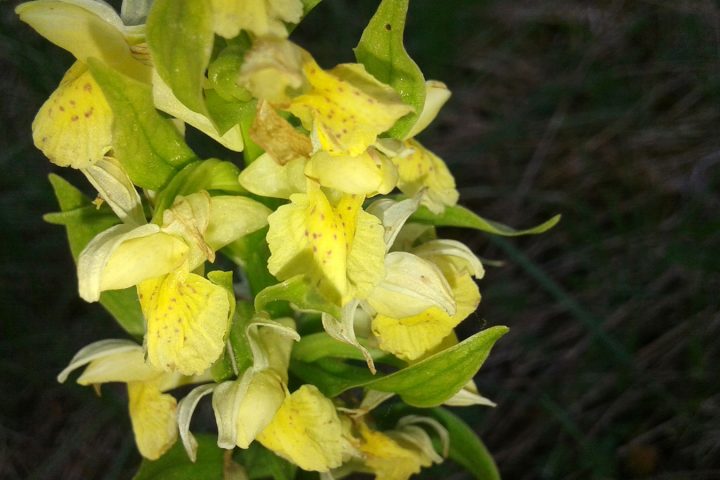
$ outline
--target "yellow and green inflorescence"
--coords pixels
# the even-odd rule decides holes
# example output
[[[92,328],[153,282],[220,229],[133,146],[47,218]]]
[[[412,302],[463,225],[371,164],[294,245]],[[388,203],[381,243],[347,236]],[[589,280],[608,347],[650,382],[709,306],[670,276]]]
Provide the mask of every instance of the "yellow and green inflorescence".
[[[478,439],[467,442],[468,429],[442,406],[494,405],[476,391],[473,377],[506,327],[492,327],[459,342],[454,329],[475,311],[481,299],[476,281],[484,276],[483,264],[464,243],[437,237],[436,226],[466,226],[497,234],[540,233],[556,223],[556,218],[524,233],[480,218],[459,206],[455,180],[443,161],[414,138],[431,122],[451,94],[443,83],[426,79],[401,45],[408,0],[383,0],[355,49],[357,61],[323,69],[310,53],[289,39],[289,33],[319,1],[297,0],[124,0],[120,14],[97,0],[39,0],[21,4],[16,10],[22,21],[77,58],[32,122],[34,144],[56,165],[80,170],[98,193],[93,202],[59,176],[50,176],[62,210],[45,218],[65,226],[76,263],[79,295],[88,302],[101,302],[130,335],[127,339],[100,340],[80,350],[57,379],[64,382],[73,370],[82,369],[78,384],[126,383],[133,432],[140,455],[156,461],[179,442],[192,462],[209,442],[190,433],[190,420],[199,401],[210,394],[218,430],[212,444],[235,453],[220,466],[226,476],[250,474],[242,453],[247,449],[269,450],[271,461],[338,479],[353,472],[373,473],[380,479],[405,479],[450,455],[474,473],[495,479],[497,472]],[[194,128],[225,149],[226,159],[202,159],[185,143],[185,130]],[[452,455],[458,441],[478,454]],[[195,384],[178,403],[175,388]],[[386,413],[374,414],[381,403]]]

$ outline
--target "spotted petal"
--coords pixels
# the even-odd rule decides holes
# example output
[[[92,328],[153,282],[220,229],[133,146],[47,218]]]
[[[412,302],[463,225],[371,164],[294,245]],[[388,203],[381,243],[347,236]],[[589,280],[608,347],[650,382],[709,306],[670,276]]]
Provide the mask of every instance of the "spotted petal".
[[[347,254],[346,228],[323,192],[318,187],[314,187],[306,194],[296,194],[291,197],[291,203],[280,207],[267,218],[270,226],[267,238],[271,254],[268,264],[269,271],[281,281],[299,274],[305,274],[322,293],[331,300],[339,302],[347,289],[347,278],[346,274]]]
[[[409,196],[414,196],[423,189],[426,189],[421,203],[426,206],[434,213],[441,213],[445,207],[455,205],[459,195],[455,187],[455,180],[445,164],[441,159],[414,140],[406,141],[406,146],[412,149],[412,153],[405,156],[394,157],[393,161],[398,168],[399,178],[398,186],[402,192]]]
[[[359,64],[346,64],[340,65],[329,71],[323,71],[307,53],[303,65],[303,70],[313,90],[295,98],[287,109],[299,118],[305,128],[312,131],[316,149],[324,150],[333,155],[358,156],[374,143],[379,134],[389,129],[401,117],[410,112],[412,108],[402,102],[399,95],[390,87],[378,81]]]
[[[343,459],[344,443],[342,435],[342,425],[332,402],[321,394],[314,385],[304,385],[285,400],[268,427],[258,436],[258,440],[267,448],[305,470],[324,472],[340,466]]]
[[[412,475],[420,472],[422,467],[429,467],[433,462],[428,458],[417,448],[411,444],[402,444],[382,432],[370,430],[365,423],[361,422],[359,426],[360,439],[359,448],[365,459],[365,463],[375,474],[377,479],[390,480],[407,480]]]
[[[171,395],[162,393],[154,384],[145,382],[134,382],[128,384],[129,407],[131,421],[136,443],[142,456],[151,460],[157,459],[171,447],[176,441],[178,432],[176,417],[177,402]]]
[[[98,161],[112,148],[112,112],[100,88],[84,64],[76,62],[67,72],[57,88],[39,110],[32,124],[34,144],[56,165],[77,168],[86,168]]]
[[[177,371],[186,375],[199,374],[208,368],[222,353],[224,346],[224,338],[229,326],[230,300],[225,289],[196,274],[176,271],[167,275],[144,281],[138,285],[138,292],[143,313],[147,323],[145,342],[149,362],[158,369],[166,371]]]

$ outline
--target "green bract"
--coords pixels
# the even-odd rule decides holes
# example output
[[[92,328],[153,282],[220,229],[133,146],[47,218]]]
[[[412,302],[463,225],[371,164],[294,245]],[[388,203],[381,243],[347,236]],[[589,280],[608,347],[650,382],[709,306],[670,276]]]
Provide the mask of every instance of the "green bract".
[[[84,370],[76,381],[82,385],[116,382],[126,385],[133,433],[143,461],[135,479],[294,478],[298,470],[317,471],[326,480],[361,471],[388,480],[402,480],[448,457],[481,478],[499,478],[493,459],[468,426],[440,406],[496,405],[479,393],[473,379],[507,328],[495,325],[459,341],[454,329],[472,315],[482,298],[477,283],[486,272],[480,259],[462,242],[437,237],[437,227],[463,227],[506,236],[543,233],[559,221],[559,215],[531,229],[519,230],[483,218],[460,206],[455,181],[443,160],[413,138],[433,120],[451,93],[443,82],[427,81],[402,44],[408,0],[382,0],[355,49],[357,62],[326,69],[288,36],[319,0],[124,0],[120,16],[105,4],[89,0],[40,0],[19,5],[18,15],[45,37],[74,54],[76,61],[33,121],[33,141],[55,165],[81,170],[98,195],[93,202],[57,174],[50,177],[61,211],[45,215],[48,222],[65,226],[71,253],[77,264],[79,295],[88,302],[99,301],[133,339],[100,340],[79,351],[59,377],[63,382],[74,369]],[[209,396],[219,434],[194,437],[190,427],[193,412]],[[395,413],[393,426],[372,412],[385,401]],[[201,158],[194,146],[213,153],[213,158]]]

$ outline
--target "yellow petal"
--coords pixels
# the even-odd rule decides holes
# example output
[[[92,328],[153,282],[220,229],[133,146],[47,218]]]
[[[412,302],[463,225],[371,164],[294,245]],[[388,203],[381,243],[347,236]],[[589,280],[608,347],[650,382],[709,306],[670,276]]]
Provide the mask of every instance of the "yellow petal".
[[[178,268],[185,263],[189,250],[186,244],[176,236],[160,232],[138,238],[133,238],[123,242],[115,249],[106,264],[102,276],[100,287],[101,291],[123,289],[135,285],[147,279],[163,275]]]
[[[260,203],[243,196],[216,196],[211,198],[209,221],[204,236],[206,242],[213,250],[217,250],[245,235],[260,229],[267,225],[267,218],[271,211]]]
[[[321,189],[316,186],[309,190],[308,194],[296,194],[291,197],[291,203],[280,207],[268,217],[270,228],[268,232],[267,239],[271,254],[268,264],[269,271],[281,281],[299,274],[305,274],[319,291],[332,301],[339,301],[347,289],[346,267],[347,263],[347,242],[345,234],[346,227],[350,228],[349,221],[343,226],[343,219],[338,216]]]
[[[356,224],[352,237],[347,237],[352,239],[348,246],[347,271],[348,285],[349,287],[347,297],[365,299],[385,276],[385,250],[383,238],[384,232],[383,227],[377,218],[361,209],[362,200],[357,205],[358,210],[356,218]],[[337,205],[338,212],[351,212],[348,208],[352,197],[344,196],[347,200]],[[349,225],[353,223],[351,217],[345,221]]]
[[[32,127],[34,144],[54,163],[60,166],[69,166],[73,168],[86,168],[101,159],[112,148],[112,113],[99,87],[83,63],[76,62],[67,72],[57,88],[43,105],[34,119]]]
[[[395,166],[383,155],[370,150],[357,156],[333,156],[323,150],[315,153],[305,168],[305,174],[325,187],[336,189],[345,193],[369,196],[388,193],[395,188],[398,176]]]
[[[305,470],[323,472],[342,465],[344,445],[342,434],[342,425],[332,402],[321,394],[314,385],[304,385],[285,400],[270,424],[257,438],[267,448]]]
[[[447,276],[456,305],[456,313],[451,315],[436,307],[432,307],[417,315],[401,318],[396,318],[379,314],[373,319],[372,326],[373,332],[378,338],[380,348],[404,359],[412,361],[417,359],[438,345],[452,332],[453,328],[475,311],[480,301],[480,295],[477,286],[468,273]]]
[[[389,436],[377,431],[370,430],[363,422],[358,425],[361,438],[359,447],[365,458],[365,463],[375,474],[377,480],[408,480],[412,474],[419,473],[422,467],[430,466],[432,462],[416,448],[401,445]]]
[[[478,258],[467,246],[456,240],[440,239],[436,239],[424,243],[417,248],[413,249],[413,253],[421,257],[434,262],[444,269],[448,263],[452,265],[455,271],[468,273],[480,280],[484,275],[484,269],[481,262]]]
[[[276,161],[282,166],[299,157],[308,158],[312,150],[312,145],[309,137],[298,132],[289,122],[279,115],[268,102],[261,100],[258,104],[255,118],[249,132],[251,138],[268,153]]]
[[[365,298],[384,275],[383,259],[384,255],[383,231],[378,219],[362,210],[363,195],[334,195],[334,205],[321,189],[312,183],[307,195],[292,195],[290,204],[282,206],[268,218],[270,226],[267,239],[272,254],[268,264],[270,272],[282,281],[299,274],[306,275],[311,282],[327,299],[341,305],[355,297]]]
[[[89,363],[81,376],[77,379],[77,383],[81,385],[95,385],[103,383],[116,382],[124,382],[124,383],[150,380],[159,376],[162,372],[152,367],[145,362],[143,348],[137,344],[135,349],[106,356],[96,359]]]
[[[394,157],[393,161],[398,168],[399,178],[398,186],[402,192],[409,196],[414,196],[422,190],[426,189],[421,203],[429,208],[433,213],[441,213],[445,207],[455,205],[459,195],[455,187],[454,178],[443,161],[416,141],[410,140],[405,144],[412,149],[412,154],[405,156]]]
[[[242,448],[248,448],[250,444],[271,422],[286,397],[286,388],[281,378],[271,369],[260,370],[248,369],[241,378],[235,381],[225,382],[218,386],[213,393],[213,407],[218,427],[218,444],[223,448],[232,448],[236,445]]]
[[[177,271],[161,277],[147,280],[138,285],[138,292],[142,309],[147,325],[145,341],[149,362],[157,368],[166,371],[177,371],[185,375],[199,374],[208,368],[220,355],[224,347],[224,338],[229,325],[230,300],[225,289],[196,274]]]
[[[438,307],[449,314],[455,314],[456,307],[451,288],[441,271],[435,264],[407,252],[391,252],[385,256],[385,276],[368,297],[368,303],[380,314],[396,317],[407,317],[419,314],[432,307]]]
[[[117,355],[122,355],[128,352],[137,351],[142,352],[142,347],[133,341],[117,339],[108,339],[94,342],[84,347],[75,354],[66,368],[58,374],[57,381],[63,384],[71,372],[75,370],[98,360],[101,360],[106,357],[114,357]],[[115,380],[100,380],[101,382],[108,381],[117,381]],[[137,378],[133,380],[139,380],[145,378]],[[121,382],[126,380],[117,380]]]
[[[187,257],[188,249],[183,241],[174,236],[162,233],[157,225],[148,224],[137,227],[121,224],[109,228],[92,239],[79,255],[77,267],[79,291],[80,297],[89,302],[98,301],[101,291],[126,288],[146,279],[164,274],[182,265]]]
[[[178,196],[175,200],[172,207],[163,212],[163,231],[183,238],[190,248],[188,256],[189,269],[194,270],[206,260],[214,261],[215,253],[205,240],[205,234],[210,221],[211,209],[211,197],[205,190],[185,196]]]
[[[232,38],[238,35],[241,30],[246,30],[256,35],[261,36],[271,35],[281,37],[287,36],[287,30],[283,22],[299,23],[303,10],[301,0],[212,0],[212,4],[214,16],[214,30],[220,35],[226,38]]]
[[[133,58],[130,48],[123,34],[123,25],[121,19],[109,5],[95,1],[66,1],[43,0],[23,3],[15,9],[21,19],[50,41],[73,54],[79,61],[86,62],[88,58],[96,58],[115,69],[140,81],[149,81],[150,69]]]
[[[123,223],[139,225],[147,223],[145,217],[141,200],[134,185],[118,160],[111,157],[105,156],[82,171],[96,189],[103,200],[108,204]]]
[[[411,129],[404,137],[408,139],[415,136],[425,129],[434,119],[437,115],[439,111],[451,96],[451,92],[443,82],[432,80],[428,80],[425,85],[426,89],[425,103],[423,109],[416,122]]]
[[[239,176],[239,183],[247,190],[257,195],[288,199],[292,194],[306,191],[306,178],[303,172],[307,161],[303,158],[296,158],[285,165],[281,165],[266,153],[259,157],[241,172]]]
[[[142,456],[151,460],[157,459],[173,445],[177,438],[177,428],[176,413],[177,403],[174,397],[168,394],[162,394],[158,388],[151,383],[141,382],[128,383],[129,408],[131,421],[137,447]]]
[[[271,38],[261,38],[254,41],[252,47],[244,57],[237,83],[251,92],[255,98],[266,100],[272,104],[287,104],[290,100],[289,94],[302,88],[305,82],[302,70],[302,51],[297,45],[285,39]]]
[[[333,155],[358,156],[374,143],[379,134],[389,129],[401,117],[410,112],[412,108],[402,102],[399,95],[390,87],[378,81],[359,64],[346,64],[340,65],[329,71],[323,71],[307,53],[302,68],[313,90],[292,100],[288,110],[301,120],[306,129],[312,130],[317,149],[322,149]]]

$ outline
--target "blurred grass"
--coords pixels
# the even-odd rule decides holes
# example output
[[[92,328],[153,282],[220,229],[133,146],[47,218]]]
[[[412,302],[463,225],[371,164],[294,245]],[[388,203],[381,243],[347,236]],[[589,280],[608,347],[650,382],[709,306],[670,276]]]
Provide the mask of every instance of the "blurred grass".
[[[461,410],[495,455],[505,479],[607,478],[720,479],[720,397],[718,389],[720,314],[720,225],[718,187],[720,176],[720,5],[708,0],[582,1],[412,0],[408,28],[408,49],[429,78],[445,80],[455,94],[422,141],[447,160],[458,181],[462,203],[485,215],[522,228],[560,212],[564,217],[559,227],[539,237],[497,241],[455,229],[447,232],[470,243],[482,257],[506,260],[505,267],[491,268],[480,284],[484,299],[479,312],[464,323],[466,333],[487,323],[509,325],[512,331],[498,346],[477,379],[482,392],[500,404],[495,410]],[[29,123],[72,59],[17,22],[8,4],[0,3],[0,53],[3,127],[0,131],[0,220],[4,226],[0,287],[2,393],[0,399],[0,478],[128,478],[138,458],[132,447],[124,400],[112,389],[98,401],[87,389],[55,383],[54,376],[78,348],[94,340],[121,334],[103,312],[76,299],[74,271],[61,229],[41,223],[40,215],[55,208],[45,176],[52,169],[31,144]],[[296,38],[327,66],[352,59],[351,51],[376,1],[325,0],[298,29]],[[467,478],[451,468],[430,471],[425,478]]]

